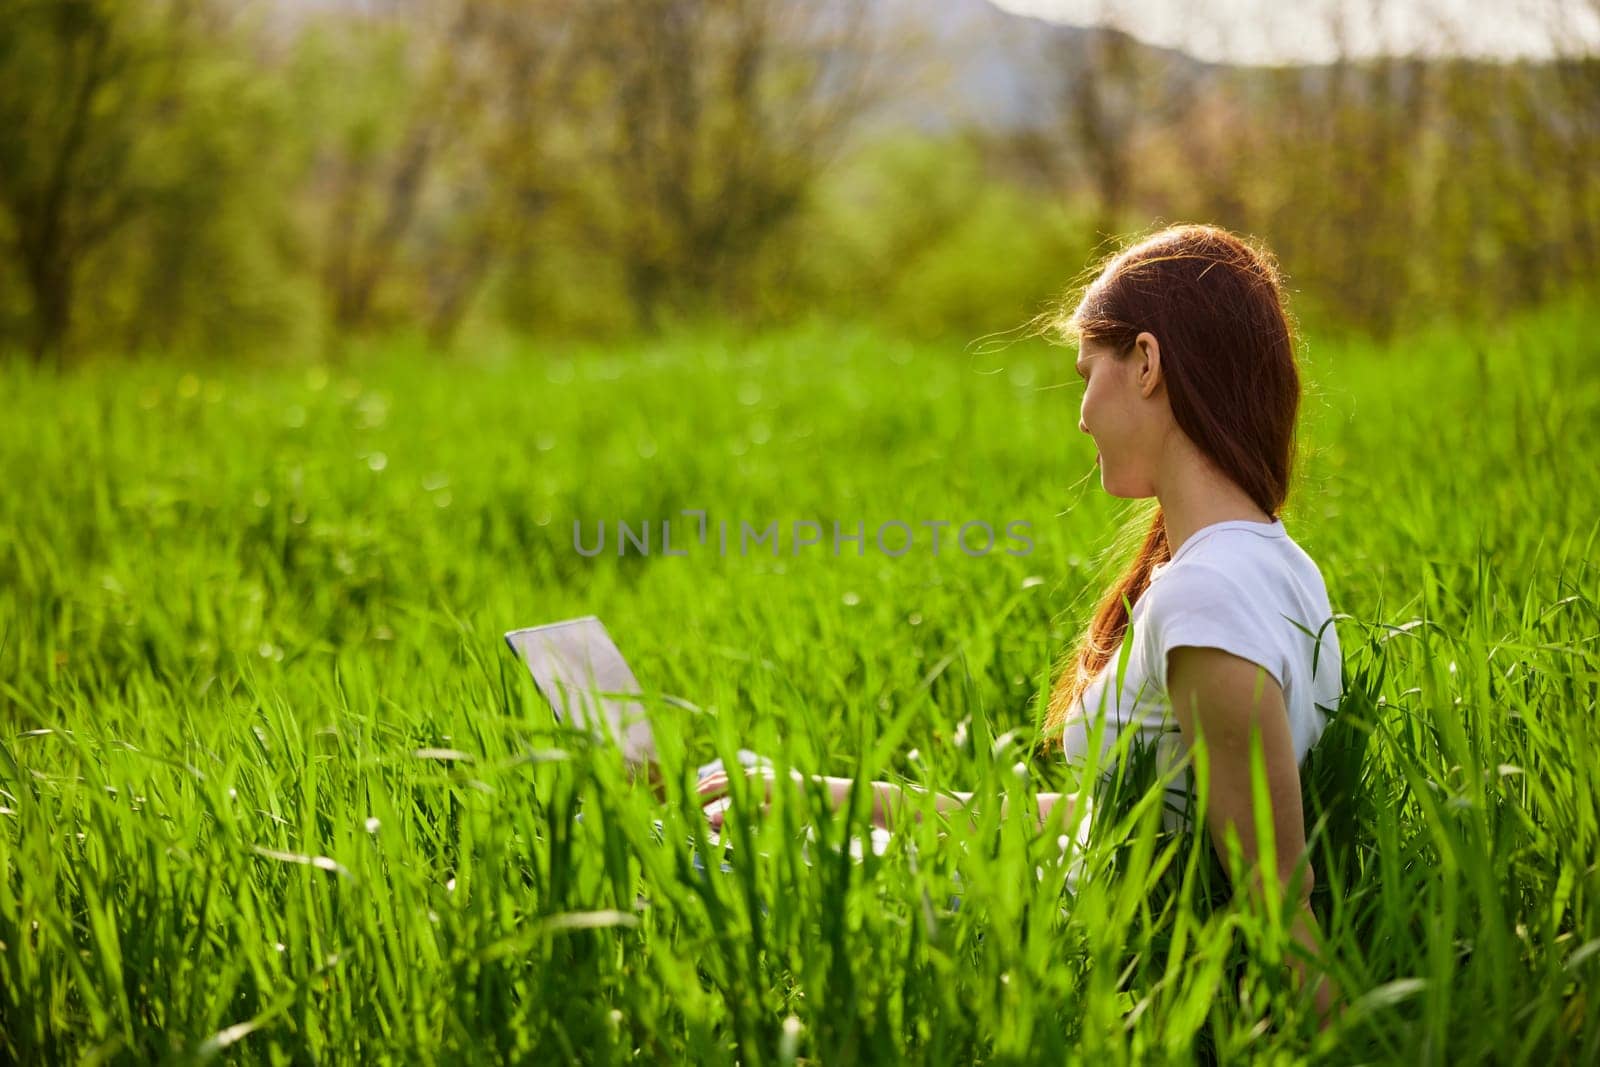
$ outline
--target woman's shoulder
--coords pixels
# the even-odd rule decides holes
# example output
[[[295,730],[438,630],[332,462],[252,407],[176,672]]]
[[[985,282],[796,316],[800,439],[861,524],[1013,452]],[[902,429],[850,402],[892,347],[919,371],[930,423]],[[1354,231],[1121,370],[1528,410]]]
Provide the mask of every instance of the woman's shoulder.
[[[1149,583],[1141,616],[1147,638],[1160,646],[1204,636],[1213,644],[1232,637],[1266,655],[1270,650],[1301,652],[1300,627],[1318,635],[1331,618],[1332,609],[1319,566],[1299,545],[1286,536],[1269,540],[1245,531],[1220,531],[1181,554]]]
[[[1169,598],[1181,588],[1191,592],[1215,587],[1252,596],[1268,596],[1277,593],[1326,597],[1326,586],[1319,566],[1297,541],[1280,529],[1274,536],[1264,536],[1251,529],[1234,527],[1216,530],[1153,572],[1151,587],[1167,586]]]
[[[1253,583],[1242,579],[1242,568],[1226,566],[1217,560],[1191,554],[1171,564],[1152,579],[1142,598],[1142,622],[1148,631],[1164,631],[1179,623],[1203,624],[1255,613],[1269,601],[1253,588]]]
[[[1276,631],[1285,617],[1320,624],[1332,611],[1319,566],[1288,536],[1266,539],[1246,530],[1221,530],[1182,551],[1172,560],[1152,573],[1140,615],[1147,626],[1157,630],[1170,629],[1176,619],[1211,629],[1230,626]]]

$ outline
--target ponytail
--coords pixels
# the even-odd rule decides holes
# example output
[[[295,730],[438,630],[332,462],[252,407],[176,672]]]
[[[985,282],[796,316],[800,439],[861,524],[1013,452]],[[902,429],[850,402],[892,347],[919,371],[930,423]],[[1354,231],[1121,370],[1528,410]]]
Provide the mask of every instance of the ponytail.
[[[1149,586],[1153,567],[1170,560],[1171,554],[1167,539],[1164,513],[1158,505],[1140,547],[1123,575],[1107,589],[1095,610],[1087,628],[1066,657],[1051,693],[1040,746],[1044,750],[1061,744],[1063,729],[1078,707],[1079,700],[1094,678],[1107,664],[1120,646],[1130,623],[1127,605],[1133,605]]]

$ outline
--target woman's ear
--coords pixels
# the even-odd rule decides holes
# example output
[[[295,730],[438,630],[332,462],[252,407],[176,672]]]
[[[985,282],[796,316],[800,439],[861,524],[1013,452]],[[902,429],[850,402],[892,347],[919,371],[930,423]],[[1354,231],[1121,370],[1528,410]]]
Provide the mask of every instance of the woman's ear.
[[[1138,334],[1135,340],[1135,350],[1140,361],[1136,374],[1136,378],[1141,397],[1150,398],[1163,381],[1160,346],[1158,341],[1152,333],[1145,331]]]

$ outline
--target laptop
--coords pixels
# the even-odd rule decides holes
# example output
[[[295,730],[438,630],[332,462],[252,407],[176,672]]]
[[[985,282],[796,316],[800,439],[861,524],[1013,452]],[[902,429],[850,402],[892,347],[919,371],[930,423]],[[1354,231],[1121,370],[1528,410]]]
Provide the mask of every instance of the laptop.
[[[541,693],[551,705],[558,720],[593,733],[602,733],[619,745],[630,771],[651,770],[656,764],[656,746],[636,678],[598,617],[587,616],[509,632],[504,636],[512,649],[527,665]]]
[[[590,615],[507,632],[504,637],[512,650],[523,660],[558,720],[618,744],[631,774],[645,773],[658,796],[661,792],[655,740],[642,699],[643,692],[627,662],[598,617]],[[739,749],[736,757],[742,766],[770,765],[770,761],[748,750]],[[871,834],[874,851],[881,853],[887,844],[888,833],[876,827]],[[698,768],[700,778],[726,766],[720,757]],[[725,796],[704,806],[707,817],[731,803]],[[681,706],[694,707],[682,698],[662,694],[661,700]],[[710,841],[720,846],[720,835],[709,830]],[[852,852],[858,854],[859,845],[853,843]]]

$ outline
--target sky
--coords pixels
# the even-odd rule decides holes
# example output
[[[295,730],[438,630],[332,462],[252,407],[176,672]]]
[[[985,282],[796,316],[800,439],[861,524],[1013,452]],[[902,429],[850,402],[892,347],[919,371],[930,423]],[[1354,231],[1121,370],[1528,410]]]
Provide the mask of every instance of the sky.
[[[1600,53],[1600,0],[1224,0],[992,0],[1000,8],[1080,25],[1105,24],[1105,12],[1116,12],[1112,23],[1147,43],[1177,48],[1203,59],[1239,63],[1324,62],[1339,54],[1334,26],[1342,25],[1348,54],[1354,56],[1384,52],[1505,57]]]

